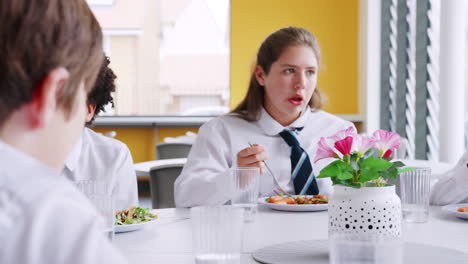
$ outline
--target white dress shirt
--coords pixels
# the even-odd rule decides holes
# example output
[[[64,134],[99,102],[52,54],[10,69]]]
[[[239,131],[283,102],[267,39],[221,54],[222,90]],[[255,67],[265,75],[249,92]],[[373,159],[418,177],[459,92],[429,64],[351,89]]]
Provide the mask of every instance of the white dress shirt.
[[[120,210],[127,209],[131,206],[138,206],[138,200],[137,180],[132,157],[128,148],[125,144],[119,141],[96,133],[89,128],[85,128],[79,141],[74,147],[65,162],[65,167],[61,174],[72,181],[94,180],[107,183],[112,193],[113,198],[115,202],[116,210]]]
[[[299,132],[298,139],[301,146],[309,155],[315,175],[330,162],[330,159],[313,163],[317,147],[317,143],[321,137],[327,137],[354,124],[322,111],[312,112],[308,107],[298,119],[288,127],[284,127],[276,121],[263,109],[258,121],[249,122],[232,115],[225,115],[211,120],[203,125],[200,129],[196,140],[192,148],[182,172],[175,182],[175,201],[177,207],[189,207],[201,205],[213,205],[222,204],[230,200],[229,187],[229,169],[237,165],[237,153],[244,148],[249,147],[249,143],[262,145],[270,158],[266,161],[278,180],[282,188],[291,193],[295,190],[291,177],[291,166],[290,157],[291,149],[279,134],[285,128],[305,127]],[[272,177],[266,172],[260,179],[260,192],[262,196],[272,195],[275,188]],[[329,178],[316,180],[321,194],[331,194],[331,182]]]
[[[466,152],[460,159],[454,168],[453,168],[440,178],[432,187],[431,192],[430,203],[436,205],[443,205],[462,202],[468,198],[468,170],[467,166],[468,160],[468,152]]]
[[[101,218],[96,217],[97,213],[88,200],[65,179],[38,161],[20,152],[0,141],[0,263],[43,264],[71,264],[86,263],[90,264],[113,263],[124,263],[124,259],[104,235],[101,228],[103,223]]]

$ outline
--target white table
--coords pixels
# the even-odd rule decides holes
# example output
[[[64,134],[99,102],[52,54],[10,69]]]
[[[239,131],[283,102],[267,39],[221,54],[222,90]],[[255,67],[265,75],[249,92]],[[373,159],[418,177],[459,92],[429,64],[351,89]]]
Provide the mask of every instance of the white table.
[[[160,215],[160,219],[142,230],[126,233],[116,234],[114,243],[132,263],[142,264],[147,263],[193,263],[191,235],[191,223],[189,217],[189,209],[162,209],[157,211]],[[257,221],[252,224],[246,224],[246,233],[241,263],[258,263],[251,258],[251,253],[258,249],[270,245],[292,241],[304,240],[327,239],[328,235],[327,227],[328,215],[327,211],[319,212],[286,212],[274,211],[260,206]],[[441,210],[441,207],[431,207],[429,222],[421,224],[412,224],[404,223],[402,229],[404,241],[410,242],[423,243],[460,250],[468,254],[468,221],[458,219]]]
[[[135,163],[134,165],[137,177],[150,177],[150,169],[153,167],[166,165],[185,164],[187,159],[185,158],[180,158],[176,159],[165,159],[149,161],[139,163]]]

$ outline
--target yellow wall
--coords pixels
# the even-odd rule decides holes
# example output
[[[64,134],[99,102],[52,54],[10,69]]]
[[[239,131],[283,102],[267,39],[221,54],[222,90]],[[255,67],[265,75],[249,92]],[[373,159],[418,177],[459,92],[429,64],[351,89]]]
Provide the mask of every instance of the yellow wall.
[[[155,133],[154,128],[93,128],[93,130],[97,132],[104,133],[111,131],[116,131],[117,133],[115,138],[125,143],[129,148],[135,163],[140,162],[151,160],[155,160]]]
[[[283,27],[292,26],[298,26],[306,28],[318,38],[322,52],[322,58],[318,84],[328,97],[328,103],[324,110],[338,114],[358,114],[358,0],[293,0],[289,1],[277,0],[231,0],[231,107],[236,106],[244,96],[247,89],[251,67],[254,62],[256,53],[262,41],[271,33]]]

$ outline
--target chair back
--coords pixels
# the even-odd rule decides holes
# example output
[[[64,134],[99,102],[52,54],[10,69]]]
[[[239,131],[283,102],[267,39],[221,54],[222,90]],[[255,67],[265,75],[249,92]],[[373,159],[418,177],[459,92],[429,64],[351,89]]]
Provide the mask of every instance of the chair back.
[[[177,143],[173,142],[175,143],[170,142],[172,143],[160,143],[156,145],[156,157],[158,160],[163,159],[185,158],[187,157],[190,151],[192,144],[190,143],[181,143],[183,142]]]
[[[174,185],[175,181],[180,174],[183,168],[184,163],[180,163],[178,164],[170,164],[157,166],[150,169],[150,189],[153,209],[164,208],[171,208],[175,207],[174,190]]]

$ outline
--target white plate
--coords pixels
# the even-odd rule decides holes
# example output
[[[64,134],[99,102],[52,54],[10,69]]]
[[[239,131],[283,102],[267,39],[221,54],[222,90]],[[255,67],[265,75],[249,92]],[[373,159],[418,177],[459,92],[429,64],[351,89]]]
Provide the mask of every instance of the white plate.
[[[459,218],[466,219],[468,219],[468,213],[464,212],[458,212],[457,209],[461,207],[468,207],[468,203],[463,203],[461,204],[454,204],[443,206],[442,209],[446,211]]]
[[[138,230],[143,228],[145,226],[154,223],[157,218],[153,219],[153,220],[146,222],[134,224],[120,225],[116,225],[114,226],[115,232],[116,233],[128,232]]]
[[[261,197],[263,198],[259,198],[259,203],[269,207],[272,209],[276,210],[285,211],[321,211],[328,210],[328,204],[275,204],[266,202],[265,199],[269,197]]]

